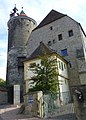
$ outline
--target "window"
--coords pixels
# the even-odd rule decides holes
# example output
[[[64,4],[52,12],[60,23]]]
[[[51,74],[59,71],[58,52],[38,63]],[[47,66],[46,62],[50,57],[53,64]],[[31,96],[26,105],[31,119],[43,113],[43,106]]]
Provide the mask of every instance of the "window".
[[[53,40],[53,44],[57,43],[56,42],[54,38]]]
[[[62,40],[62,34],[59,34],[58,37],[59,40]]]
[[[73,36],[73,30],[70,30],[68,31],[69,37]]]
[[[52,43],[50,42],[52,41],[48,41],[48,44],[50,47]]]
[[[58,60],[59,70],[60,68],[63,72],[64,69],[64,65],[63,62],[59,61]]]
[[[69,67],[72,68],[72,65],[70,61],[69,62]]]
[[[67,84],[67,80],[65,78],[65,84]]]
[[[30,63],[30,67],[33,68],[35,68],[33,67],[37,64],[35,63]]]
[[[62,62],[58,61],[59,65],[60,70],[61,68],[61,63]]]
[[[53,27],[51,25],[50,30],[53,30]]]
[[[29,24],[26,25],[29,26]]]
[[[64,67],[62,61],[61,63],[61,68],[63,72]]]
[[[66,64],[64,64],[64,68],[66,69]]]
[[[68,54],[67,49],[65,49],[61,50],[62,57],[63,56],[68,56]]]

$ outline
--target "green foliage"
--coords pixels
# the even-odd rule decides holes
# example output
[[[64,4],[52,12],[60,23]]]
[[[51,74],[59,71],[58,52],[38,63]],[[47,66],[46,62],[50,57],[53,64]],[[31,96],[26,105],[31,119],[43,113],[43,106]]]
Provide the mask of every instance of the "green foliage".
[[[6,86],[6,81],[0,78],[0,86],[4,86],[2,87]]]
[[[58,88],[59,84],[58,77],[57,60],[55,59],[51,59],[51,57],[45,53],[44,54],[41,58],[40,56],[41,62],[41,63],[36,65],[35,63],[34,66],[31,64],[30,69],[34,74],[34,76],[29,80],[33,80],[35,84],[35,86],[31,89],[29,90],[32,91],[43,91],[43,93],[51,92],[52,93],[57,93],[59,90],[59,86]]]

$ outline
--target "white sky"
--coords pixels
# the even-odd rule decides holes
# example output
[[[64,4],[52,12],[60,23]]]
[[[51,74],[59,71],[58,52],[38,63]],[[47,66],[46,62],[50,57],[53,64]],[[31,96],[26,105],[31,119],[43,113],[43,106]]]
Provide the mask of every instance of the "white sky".
[[[23,9],[26,14],[30,17],[37,21],[38,25],[44,17],[53,9],[64,14],[66,14],[77,21],[78,22],[80,22],[85,32],[86,32],[86,14],[85,16],[86,12],[85,13],[86,9],[86,0],[0,0],[0,78],[6,79],[6,63],[7,59],[6,61],[7,55],[6,57],[7,51],[7,47],[8,33],[7,22],[9,19],[9,15],[13,8],[14,8],[14,7],[16,3],[16,6],[20,13],[21,9],[21,7],[25,8]]]

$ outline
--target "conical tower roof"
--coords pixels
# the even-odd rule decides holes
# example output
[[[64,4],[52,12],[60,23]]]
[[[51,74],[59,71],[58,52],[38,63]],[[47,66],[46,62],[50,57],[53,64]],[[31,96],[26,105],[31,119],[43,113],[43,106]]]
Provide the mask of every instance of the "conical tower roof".
[[[27,16],[24,11],[23,8],[23,6],[19,16]]]

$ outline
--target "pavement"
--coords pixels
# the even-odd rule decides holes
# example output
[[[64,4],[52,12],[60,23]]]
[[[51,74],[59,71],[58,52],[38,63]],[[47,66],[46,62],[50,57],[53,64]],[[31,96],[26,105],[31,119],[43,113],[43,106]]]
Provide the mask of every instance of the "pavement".
[[[27,115],[23,114],[18,114],[19,108],[19,106],[11,105],[0,105],[0,120],[76,120],[76,119],[75,115],[68,115],[64,116],[64,115],[60,117],[49,118],[45,118],[33,117],[32,118]]]
[[[0,120],[42,120],[39,118],[35,118],[37,117],[32,118],[28,118],[28,116],[23,114],[18,114],[19,107],[12,105],[0,105]]]
[[[46,120],[42,118],[35,117],[31,118],[32,117],[28,117],[28,115],[22,114],[18,114],[19,107],[12,105],[0,105],[0,120]],[[47,120],[55,120],[53,119],[45,119]]]

